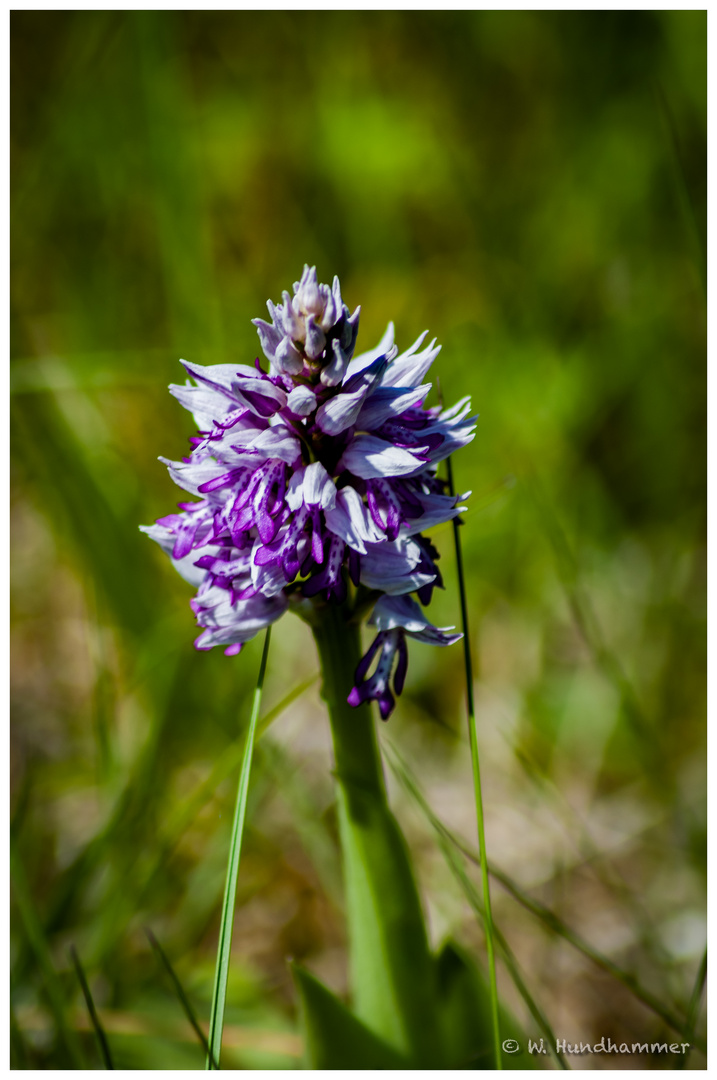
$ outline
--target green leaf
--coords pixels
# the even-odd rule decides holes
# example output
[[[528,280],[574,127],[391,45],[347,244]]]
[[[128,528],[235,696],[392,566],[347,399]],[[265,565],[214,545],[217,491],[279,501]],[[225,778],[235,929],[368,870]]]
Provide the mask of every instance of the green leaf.
[[[292,971],[301,1001],[305,1039],[306,1067],[312,1069],[405,1069],[410,1063],[365,1026],[338,998],[310,973],[296,964],[292,964]]]
[[[419,900],[404,840],[391,811],[371,794],[342,781],[338,790],[339,822],[343,852],[348,922],[352,940],[352,981],[357,1015],[401,1051],[411,1055],[416,1065],[437,1065],[441,1060],[440,1037],[434,1017],[436,994],[435,977]]]
[[[437,965],[441,1022],[443,1030],[444,1044],[448,1049],[447,1068],[491,1070],[495,1068],[491,998],[489,985],[477,967],[463,950],[453,942],[447,942],[436,961]],[[527,1039],[517,1023],[504,1009],[500,1007],[499,1018],[502,1041],[512,1040],[520,1046],[521,1050],[513,1055],[505,1052],[501,1055],[503,1070],[538,1068],[539,1059],[527,1052]]]
[[[343,858],[350,959],[350,983],[355,1013],[369,1029],[408,1058],[414,1067],[438,1067],[443,1063],[440,1029],[437,1019],[436,971],[429,948],[420,902],[405,842],[388,805],[373,720],[369,707],[354,709],[346,703],[361,650],[356,626],[346,621],[346,610],[326,605],[313,627],[321,662],[323,681],[322,693],[329,708],[336,767],[338,816]]]

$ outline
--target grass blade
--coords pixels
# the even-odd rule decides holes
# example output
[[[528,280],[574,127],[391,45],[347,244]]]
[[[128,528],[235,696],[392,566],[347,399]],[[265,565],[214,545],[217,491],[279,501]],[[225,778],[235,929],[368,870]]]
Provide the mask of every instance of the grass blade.
[[[151,929],[145,926],[145,933],[153,950],[157,955],[168,974],[171,980],[176,993],[188,1019],[208,1057],[212,1063],[212,1068],[220,1069],[213,1055],[207,1039],[198,1021],[187,995],[166,954]]]
[[[34,904],[31,892],[20,857],[11,837],[10,852],[10,874],[13,893],[30,951],[34,956],[44,980],[44,987],[57,1029],[68,1059],[75,1069],[85,1069],[85,1064],[82,1048],[76,1033],[67,1022],[65,1014],[66,994],[53,964],[47,939],[38,913]]]
[[[106,1035],[99,1020],[89,986],[75,947],[71,945],[70,953],[85,1000],[92,1025],[97,1036],[105,1068],[109,1070],[115,1070]]]
[[[674,114],[669,105],[663,86],[659,81],[653,87],[666,138],[669,148],[677,197],[682,212],[705,298],[707,297],[707,259],[705,241],[700,228],[696,207],[688,181]]]
[[[416,780],[394,747],[386,742],[390,751],[388,758],[390,767],[407,792],[414,800],[437,834],[442,851],[448,865],[472,908],[485,926],[485,911],[475,888],[467,875],[460,855],[466,855],[457,845],[451,833],[435,815],[420,789]],[[536,1023],[545,1037],[561,1068],[570,1069],[565,1057],[556,1049],[557,1043],[554,1033],[546,1017],[530,993],[520,973],[514,953],[498,927],[494,924],[495,939],[512,980]]]
[[[618,980],[640,1001],[663,1020],[669,1026],[682,1035],[688,1036],[687,1023],[668,1008],[650,991],[641,985],[634,976],[622,969],[587,943],[566,924],[556,914],[536,900],[524,893],[520,887],[507,875],[491,864],[489,869],[492,876],[501,883],[519,903],[536,916],[549,928],[571,944],[598,967]],[[478,862],[477,856],[473,853],[469,854],[466,847],[457,841],[458,845],[471,860]],[[694,1043],[701,1050],[705,1050],[704,1040]]]
[[[544,923],[547,927],[574,947],[603,971],[618,980],[632,993],[635,998],[661,1018],[669,1027],[693,1041],[695,1032],[689,1029],[689,1020],[683,1020],[638,982],[635,977],[625,971],[586,942],[548,908],[527,894],[506,874],[492,863],[488,865],[489,873],[525,908]],[[392,762],[391,767],[408,792],[414,799],[438,833],[476,865],[480,866],[480,856],[447,827],[432,811],[423,797],[417,785],[402,762],[398,768]],[[694,1046],[706,1053],[704,1040],[694,1040]],[[384,745],[389,746],[394,759],[400,760],[394,747],[384,741]],[[701,977],[704,986],[704,976],[699,975],[696,988]],[[706,975],[706,955],[703,961]]]
[[[228,747],[205,780],[201,782],[187,798],[183,800],[168,818],[158,837],[156,856],[149,867],[143,872],[136,896],[136,903],[143,901],[158,874],[170,857],[178,842],[203,808],[215,794],[219,786],[242,761],[244,750],[240,743]],[[259,741],[271,723],[318,679],[318,672],[294,687],[261,718],[255,734],[255,742]]]
[[[236,890],[255,736],[269,648],[271,631],[269,627],[266,632],[240,775],[231,839],[217,955],[217,961],[209,1030],[209,1049],[205,1068],[210,1069],[218,1067],[220,1058],[228,973],[231,948]]]
[[[496,1068],[502,1070],[500,1027],[494,943],[494,931],[491,907],[481,782],[473,690],[472,664],[461,543],[458,518],[453,518],[453,527],[461,610],[467,694],[468,723],[479,844],[481,859],[481,873],[492,1014],[495,1046]],[[449,493],[455,495],[451,458],[446,458]]]
[[[691,1044],[694,1037],[694,1032],[698,1019],[700,1006],[705,985],[707,969],[707,949],[705,948],[696,979],[688,1009],[687,1026],[685,1034]],[[680,1056],[676,1069],[681,1070],[685,1068],[690,1052],[689,1048],[686,1053]]]

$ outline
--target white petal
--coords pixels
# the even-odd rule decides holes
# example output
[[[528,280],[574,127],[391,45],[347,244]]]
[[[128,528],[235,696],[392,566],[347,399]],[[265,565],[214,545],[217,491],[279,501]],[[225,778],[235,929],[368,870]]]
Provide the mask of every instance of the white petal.
[[[422,556],[422,551],[417,542],[404,538],[393,541],[367,545],[367,555],[362,556],[360,581],[370,588],[376,588],[388,594],[395,595],[412,592],[435,579],[436,575],[420,572],[416,570]]]
[[[352,393],[340,393],[331,398],[320,407],[316,414],[316,422],[323,431],[330,435],[336,435],[349,428],[355,423],[368,391],[368,386],[363,386]]]
[[[308,416],[315,410],[317,402],[315,394],[310,387],[299,385],[292,390],[287,399],[287,406],[294,415],[304,417]]]
[[[301,506],[303,502],[303,481],[306,468],[302,467],[293,472],[288,484],[285,499],[286,503],[292,511],[298,510]]]
[[[369,435],[359,435],[354,438],[346,449],[339,463],[339,468],[348,470],[355,475],[365,479],[380,477],[392,477],[408,475],[424,467],[427,464],[405,449],[393,445],[380,438]],[[422,450],[426,448],[415,448]]]
[[[381,597],[375,606],[369,623],[384,631],[400,627],[416,639],[431,644],[445,646],[453,643],[461,638],[463,634],[451,634],[447,632],[456,629],[451,626],[442,628],[436,627],[429,621],[419,604],[409,595]]]
[[[295,463],[301,452],[299,440],[293,436],[282,426],[275,426],[265,430],[248,445],[250,449],[260,451],[265,458],[277,458],[291,465]]]
[[[381,386],[416,386],[422,382],[433,361],[440,351],[441,346],[435,346],[435,338],[431,343],[422,353],[415,354],[413,351],[422,340],[424,334],[409,350],[398,356],[388,367],[381,380]]]
[[[387,329],[378,345],[373,349],[354,357],[348,366],[344,381],[348,381],[351,377],[361,371],[371,363],[379,356],[389,351],[394,343],[394,336],[395,330],[393,322],[389,322]]]
[[[304,474],[303,487],[303,498],[307,506],[318,506],[322,509],[329,510],[333,508],[336,502],[336,487],[334,482],[329,476],[324,466],[319,462],[315,462],[307,466]]]
[[[302,357],[289,337],[285,336],[278,345],[275,351],[275,357],[271,365],[281,374],[287,374],[291,375],[300,373],[305,365]]]
[[[281,593],[286,583],[281,565],[270,564],[262,566],[256,564],[255,560],[258,550],[264,546],[258,537],[252,550],[251,579],[253,585],[266,597],[271,597]]]
[[[416,388],[408,387],[378,387],[364,404],[357,420],[357,427],[369,429],[377,428],[388,419],[400,415],[408,409],[422,402],[431,388],[431,383]]]
[[[381,539],[381,535],[357,492],[351,486],[338,490],[335,508],[325,511],[326,524],[330,531],[342,538],[350,547],[362,554],[366,554],[365,542],[375,543]]]
[[[236,407],[236,403],[222,391],[205,386],[199,386],[170,384],[169,388],[170,392],[180,403],[183,407],[192,413],[197,427],[201,431],[211,431],[214,419],[220,419]]]
[[[199,486],[230,471],[227,464],[217,462],[208,457],[201,461],[181,462],[175,462],[160,456],[159,460],[165,464],[173,481],[180,487],[195,495],[200,496]]]

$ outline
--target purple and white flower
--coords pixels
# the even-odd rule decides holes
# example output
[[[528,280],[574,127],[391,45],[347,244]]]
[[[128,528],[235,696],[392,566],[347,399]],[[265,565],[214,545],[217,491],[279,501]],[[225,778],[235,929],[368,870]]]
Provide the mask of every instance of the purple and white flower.
[[[376,626],[379,632],[358,666],[356,672],[356,684],[347,699],[354,707],[373,698],[379,703],[381,717],[386,720],[393,709],[395,703],[389,684],[395,658],[398,657],[393,685],[396,694],[401,695],[405,679],[408,658],[405,634],[431,645],[445,646],[456,643],[463,635],[447,633],[455,627],[437,628],[430,623],[417,603],[407,594],[395,596],[382,596],[376,604],[368,624]],[[375,672],[369,679],[365,677],[377,652],[379,656]]]
[[[392,323],[377,348],[354,357],[360,308],[349,314],[336,277],[331,288],[318,283],[315,268],[306,268],[291,297],[286,291],[281,306],[267,302],[271,321],[254,320],[269,367],[224,364],[202,367],[181,361],[193,381],[169,390],[193,415],[199,430],[188,457],[166,463],[174,481],[199,501],[179,504],[179,511],[144,529],[171,557],[178,572],[199,589],[191,605],[202,632],[194,644],[202,650],[221,644],[229,656],[239,652],[244,642],[279,618],[294,600],[343,603],[351,584],[375,604],[371,621],[379,633],[357,669],[351,705],[375,698],[385,719],[394,705],[388,681],[395,661],[394,692],[401,693],[407,664],[406,635],[437,645],[448,645],[458,638],[430,625],[412,594],[428,604],[433,588],[442,584],[436,561],[439,554],[422,531],[460,515],[463,496],[448,495],[436,464],[474,437],[469,398],[446,410],[424,404],[431,385],[422,382],[441,347],[424,344],[425,333],[401,355],[394,344]],[[377,652],[375,674],[365,678]]]

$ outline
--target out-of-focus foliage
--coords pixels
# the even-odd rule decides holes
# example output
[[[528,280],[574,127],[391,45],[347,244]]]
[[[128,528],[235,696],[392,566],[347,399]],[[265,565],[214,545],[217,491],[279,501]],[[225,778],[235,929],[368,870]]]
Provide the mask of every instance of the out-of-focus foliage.
[[[259,348],[251,319],[314,262],[323,281],[338,273],[347,303],[363,305],[359,347],[375,344],[391,318],[404,348],[426,327],[444,344],[435,368],[448,401],[470,392],[481,415],[476,439],[454,462],[459,487],[473,489],[463,531],[475,652],[489,852],[495,864],[683,1017],[704,950],[706,13],[702,12],[14,12],[12,37],[13,813],[12,1043],[15,1068],[77,1067],[101,1062],[68,951],[77,947],[118,1068],[201,1068],[204,1054],[142,930],[153,927],[201,1020],[208,1012],[234,790],[260,648],[254,643],[238,658],[193,652],[189,589],[136,527],[170,511],[180,496],[156,455],[181,456],[192,422],[165,389],[183,376],[177,359],[251,363]],[[286,961],[291,956],[341,994],[346,982],[341,890],[326,719],[314,684],[292,703],[258,743],[241,871],[225,1034],[226,1066],[295,1067],[301,1059],[296,993]],[[676,1039],[657,1016],[494,885],[495,919],[559,1038],[639,1042]],[[464,722],[461,652],[413,646],[405,697],[383,735],[408,758],[435,813],[473,844],[472,792]],[[449,934],[480,960],[482,932],[425,819],[398,786],[391,796],[413,846],[435,947]],[[309,631],[288,615],[275,629],[265,694],[268,709],[317,668]],[[451,530],[437,531],[447,588],[433,604],[437,624],[458,621]],[[572,1067],[664,1067],[669,1057],[571,1058]],[[501,993],[537,1033],[501,968]]]

